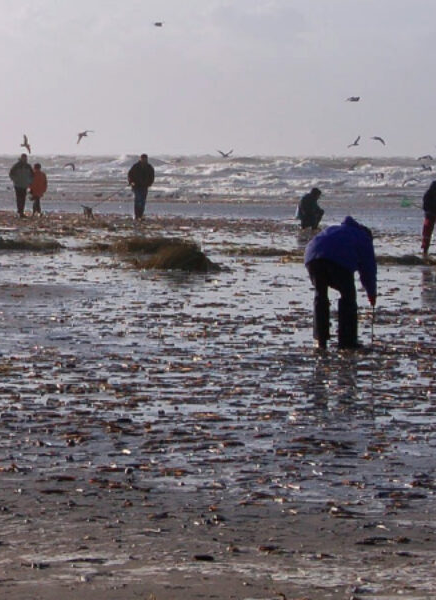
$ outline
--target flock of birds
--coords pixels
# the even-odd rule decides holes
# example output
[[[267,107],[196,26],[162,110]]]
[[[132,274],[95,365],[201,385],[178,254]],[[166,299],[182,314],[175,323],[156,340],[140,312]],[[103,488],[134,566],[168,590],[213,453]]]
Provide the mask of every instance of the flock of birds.
[[[31,154],[31,146],[29,142],[28,136],[25,134],[23,134],[23,142],[19,145],[22,147],[26,149],[29,155]],[[86,130],[79,132],[77,135],[77,144],[79,144],[82,139],[82,138],[87,137],[89,133],[94,133],[94,130]],[[73,162],[69,162],[64,165],[65,169],[67,167],[71,167],[74,172],[75,170],[75,165]]]
[[[372,136],[370,139],[380,142],[381,144],[385,146],[386,144],[385,140],[380,136]],[[360,101],[360,96],[351,96],[346,99],[346,101],[355,103]],[[349,148],[354,146],[358,146],[361,138],[360,134],[352,143],[347,146]]]
[[[26,148],[28,154],[31,154],[31,147],[28,138],[27,134],[23,134],[23,142],[19,145],[22,147]],[[92,130],[85,130],[83,131],[78,133],[77,136],[77,144],[79,144],[83,137],[87,137],[89,133],[94,133],[94,131]]]

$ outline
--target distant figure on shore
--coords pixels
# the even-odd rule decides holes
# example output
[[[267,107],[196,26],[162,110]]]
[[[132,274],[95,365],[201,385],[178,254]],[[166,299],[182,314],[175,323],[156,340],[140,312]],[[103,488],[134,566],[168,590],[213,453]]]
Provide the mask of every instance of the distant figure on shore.
[[[296,216],[301,222],[302,229],[309,228],[316,229],[318,226],[324,214],[324,210],[318,205],[318,201],[322,193],[320,189],[316,188],[312,188],[310,192],[302,197],[299,203]]]
[[[424,211],[424,221],[422,231],[422,239],[421,246],[423,255],[427,256],[433,232],[436,219],[436,180],[432,182],[430,186],[424,194],[422,203],[422,207]]]
[[[155,173],[153,166],[148,161],[148,154],[142,154],[138,162],[135,163],[130,169],[128,173],[128,183],[132,188],[134,195],[134,215],[136,220],[142,219],[144,212],[149,187],[154,183]]]
[[[33,215],[41,215],[41,207],[40,200],[47,190],[47,179],[46,174],[42,171],[40,162],[34,165],[34,171],[33,180],[30,186],[30,190],[31,198],[33,202]]]
[[[330,336],[330,303],[328,297],[328,287],[338,290],[341,296],[338,303],[338,346],[342,349],[359,349],[358,336],[358,320],[354,272],[359,272],[361,282],[367,293],[371,306],[375,307],[377,294],[377,268],[371,231],[349,216],[340,225],[330,226],[315,236],[309,243],[306,248],[304,261],[311,280],[315,288],[314,305],[313,336],[319,349],[325,349]]]
[[[16,202],[18,215],[22,218],[24,217],[24,213],[26,197],[26,193],[33,180],[33,171],[27,160],[27,154],[23,153],[18,161],[10,168],[9,176],[13,183],[16,196]]]

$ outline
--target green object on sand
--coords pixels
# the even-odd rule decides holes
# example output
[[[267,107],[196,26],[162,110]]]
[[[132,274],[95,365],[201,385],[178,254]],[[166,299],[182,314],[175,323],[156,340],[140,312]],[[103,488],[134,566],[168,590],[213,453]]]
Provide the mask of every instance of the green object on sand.
[[[409,199],[405,197],[401,200],[401,207],[407,208],[411,206],[412,206],[412,201]]]

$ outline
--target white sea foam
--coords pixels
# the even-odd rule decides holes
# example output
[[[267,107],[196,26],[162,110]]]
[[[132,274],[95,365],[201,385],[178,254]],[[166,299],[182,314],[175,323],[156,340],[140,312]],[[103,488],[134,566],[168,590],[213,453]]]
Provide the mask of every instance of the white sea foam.
[[[433,172],[424,170],[420,162],[412,158],[336,158],[286,157],[238,157],[227,159],[207,155],[180,157],[164,156],[150,157],[150,162],[156,167],[156,181],[152,194],[162,197],[204,197],[244,199],[270,199],[279,200],[300,195],[313,186],[321,187],[325,193],[330,189],[350,194],[366,189],[378,190],[381,194],[414,190],[421,194],[433,178]],[[137,160],[135,155],[121,155],[104,157],[82,156],[56,156],[38,157],[34,159],[42,163],[52,187],[71,192],[100,188],[103,193],[109,192],[125,183],[128,169]],[[7,173],[16,158],[9,156],[0,156],[0,191],[12,186]],[[76,167],[75,171],[65,165],[72,161]]]

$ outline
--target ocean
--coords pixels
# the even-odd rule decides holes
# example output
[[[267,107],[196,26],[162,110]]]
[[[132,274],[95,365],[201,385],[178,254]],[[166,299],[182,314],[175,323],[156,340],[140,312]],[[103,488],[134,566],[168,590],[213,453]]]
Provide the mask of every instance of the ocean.
[[[156,171],[156,181],[149,194],[147,212],[151,214],[238,218],[293,219],[299,198],[314,186],[319,187],[323,193],[319,204],[325,209],[324,225],[332,224],[349,214],[378,230],[411,233],[420,231],[422,219],[420,204],[423,193],[433,179],[432,160],[406,157],[379,158],[363,157],[326,157],[244,156],[226,159],[205,154],[201,156],[149,156]],[[136,155],[104,156],[76,156],[54,155],[30,157],[30,163],[40,162],[48,175],[49,189],[43,201],[43,210],[58,212],[82,212],[81,204],[92,206],[95,213],[132,214],[132,194],[126,183],[126,172],[137,159]],[[15,208],[14,196],[8,172],[17,157],[2,155],[0,159],[0,210],[6,210]]]

